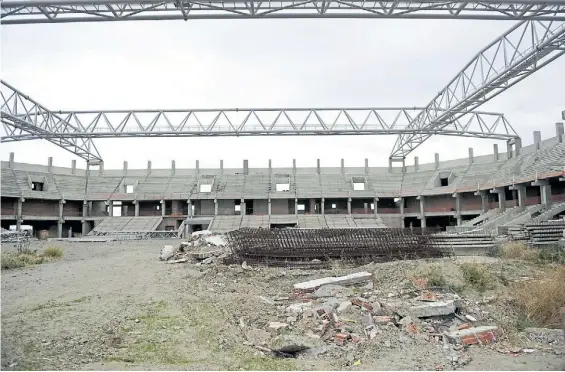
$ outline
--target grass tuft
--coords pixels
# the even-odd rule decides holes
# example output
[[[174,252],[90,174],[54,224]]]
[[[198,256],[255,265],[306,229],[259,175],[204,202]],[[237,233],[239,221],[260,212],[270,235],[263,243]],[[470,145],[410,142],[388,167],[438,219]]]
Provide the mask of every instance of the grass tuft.
[[[536,261],[539,255],[537,250],[530,248],[523,242],[509,242],[504,244],[500,247],[499,254],[501,258],[510,259],[522,260],[527,261]]]
[[[525,316],[528,321],[540,327],[561,328],[563,319],[561,313],[562,309],[565,308],[565,266],[561,266],[553,270],[546,279],[542,280],[521,283],[517,283],[514,288],[516,303],[519,309]]]
[[[491,273],[485,265],[474,262],[468,262],[466,263],[462,263],[460,266],[463,276],[463,278],[468,285],[481,292],[490,289],[494,289],[494,284],[496,280],[495,276]]]
[[[47,247],[44,251],[43,255],[46,257],[55,258],[59,258],[63,256],[63,249],[59,247],[53,246]]]

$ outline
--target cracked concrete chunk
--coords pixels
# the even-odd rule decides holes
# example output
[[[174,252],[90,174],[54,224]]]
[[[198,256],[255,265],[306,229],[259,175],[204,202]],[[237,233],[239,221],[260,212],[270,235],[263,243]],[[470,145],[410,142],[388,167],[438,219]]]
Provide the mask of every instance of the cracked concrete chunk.
[[[420,318],[427,317],[448,315],[454,313],[456,309],[456,305],[454,301],[450,301],[446,302],[435,302],[429,303],[425,305],[410,307],[409,311],[412,316]]]
[[[309,349],[315,348],[321,345],[320,341],[310,337],[293,334],[286,334],[284,335],[280,335],[271,340],[269,347],[273,350],[281,352],[292,353],[303,351]]]

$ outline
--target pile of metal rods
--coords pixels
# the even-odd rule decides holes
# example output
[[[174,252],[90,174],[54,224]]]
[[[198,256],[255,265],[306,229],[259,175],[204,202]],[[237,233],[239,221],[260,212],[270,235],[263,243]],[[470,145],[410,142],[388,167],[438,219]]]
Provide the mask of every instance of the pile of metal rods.
[[[235,257],[250,262],[271,262],[282,266],[285,261],[290,266],[296,266],[298,261],[305,261],[318,260],[324,261],[337,259],[346,260],[370,260],[376,262],[381,262],[402,259],[428,258],[445,256],[449,253],[434,244],[434,236],[439,230],[428,228],[384,229],[376,228],[354,229],[265,229],[244,228],[228,233],[229,243]]]

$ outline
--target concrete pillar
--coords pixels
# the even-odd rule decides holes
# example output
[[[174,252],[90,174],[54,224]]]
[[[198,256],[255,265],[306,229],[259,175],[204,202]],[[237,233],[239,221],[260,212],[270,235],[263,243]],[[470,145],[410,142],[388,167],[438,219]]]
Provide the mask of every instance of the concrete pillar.
[[[125,161],[123,163],[123,171],[124,175],[127,175],[128,167],[128,163],[129,162]]]
[[[64,199],[63,199],[59,201],[58,218],[57,232],[57,236],[58,238],[62,238],[63,224],[64,220],[63,219],[63,208],[65,201]]]
[[[296,198],[294,199],[295,203],[295,207],[294,209],[296,217],[298,214],[298,199]]]
[[[439,167],[439,161],[440,163],[439,157],[439,153],[435,153],[434,155],[435,161],[435,169],[438,169]]]
[[[419,160],[418,156],[415,156],[414,159],[414,170],[417,171],[418,171],[419,165]]]
[[[487,194],[483,192],[484,193],[480,193],[482,206],[482,212],[485,213],[489,210],[488,201],[488,196]]]
[[[392,165],[393,161],[390,157],[389,160],[389,173],[393,172],[392,171]]]
[[[14,152],[10,152],[9,155],[9,166],[12,170],[13,169],[14,163]]]
[[[272,207],[271,200],[269,197],[268,202],[268,216],[271,216],[272,212]]]
[[[70,227],[68,231],[68,238],[71,238],[72,236],[72,227]]]
[[[219,211],[219,204],[217,199],[214,199],[214,215],[217,216]]]
[[[493,147],[493,159],[494,161],[498,161],[499,159],[499,157],[498,144],[494,144]]]
[[[427,226],[426,218],[427,217],[423,216],[421,218],[421,226],[422,228],[426,228]]]
[[[164,217],[165,215],[166,203],[164,199],[163,198],[160,202],[161,206],[161,216]]]
[[[220,160],[220,174],[223,174],[224,167],[223,160]]]
[[[172,160],[171,163],[171,176],[175,175],[176,170],[175,167],[176,169],[176,164],[175,160]]]
[[[507,158],[509,159],[513,157],[512,144],[509,139],[506,143],[507,149]]]
[[[420,214],[423,218],[425,214],[425,208],[424,197],[421,195],[416,198],[419,200],[420,204]]]
[[[268,165],[269,177],[272,173],[272,162],[270,158],[268,161]]]
[[[556,131],[556,135],[558,139],[558,142],[561,143],[563,142],[565,133],[564,124],[563,122],[557,122],[555,125]]]
[[[341,174],[344,175],[344,159],[341,159]]]
[[[21,225],[23,221],[22,214],[23,207],[23,203],[25,200],[22,196],[20,199],[19,197],[17,201],[16,214],[16,229],[18,232],[21,231]]]
[[[86,235],[88,233],[86,219],[88,215],[88,202],[85,200],[84,199],[82,206],[82,218],[81,223],[82,221],[81,231],[82,235]]]
[[[296,159],[293,159],[293,175],[296,175]]]
[[[325,198],[322,198],[321,201],[321,214],[324,215],[325,215]]]
[[[199,171],[199,160],[196,160],[195,164],[196,174],[197,174],[201,173]]]
[[[468,150],[469,154],[469,165],[473,164],[474,160],[473,152],[473,148],[469,148]]]
[[[461,207],[461,197],[459,193],[454,193],[453,196],[455,199],[455,216],[457,220],[457,225],[460,226],[461,226],[462,222]]]
[[[522,185],[517,188],[519,206],[521,210],[524,210],[526,207],[526,188]]]
[[[241,209],[241,214],[242,216],[246,215],[245,199],[241,199],[240,207]]]
[[[244,175],[247,175],[248,173],[248,160],[243,160],[243,171]]]
[[[48,157],[48,173],[52,173],[53,163],[53,157]]]
[[[100,162],[99,165],[99,175],[103,175],[104,173],[104,162]]]
[[[369,163],[367,158],[365,158],[365,174],[368,174],[369,172]]]
[[[139,201],[135,200],[134,203],[134,213],[135,217],[138,217],[139,216],[139,212],[140,208]]]
[[[540,191],[541,203],[545,208],[549,208],[551,205],[551,186],[547,180],[538,180],[531,183],[532,186],[538,186],[540,187]]]
[[[316,213],[315,208],[316,203],[315,199],[309,199],[310,206],[309,209],[311,214],[312,214]]]
[[[539,150],[541,146],[541,132],[539,131],[535,131],[533,132],[534,140],[534,146],[536,150]]]
[[[320,174],[320,159],[317,159],[317,174]]]
[[[403,215],[404,213],[404,201],[403,197],[401,197],[399,198],[400,208],[400,214]]]
[[[151,173],[151,165],[152,165],[151,161],[148,161],[147,164],[147,175],[148,177]]]
[[[74,176],[76,173],[76,161],[77,160],[73,159],[71,165],[71,172]]]
[[[187,200],[188,208],[188,217],[192,218],[190,217],[194,216],[192,214],[192,202],[191,200]]]
[[[351,209],[352,200],[350,196],[347,201],[347,206],[348,214],[351,215],[352,213],[352,207]]]
[[[499,209],[501,212],[505,211],[505,195],[504,188],[500,189],[501,188],[495,188],[489,191],[494,194],[498,194],[498,199]]]
[[[108,215],[111,217],[113,217],[113,201],[111,200],[109,201],[108,202]]]
[[[375,197],[374,200],[374,214],[377,215],[378,213],[378,208],[377,206],[379,198],[377,197]]]
[[[514,141],[515,152],[516,156],[520,155],[521,153],[522,146],[522,142],[521,138],[516,138]]]

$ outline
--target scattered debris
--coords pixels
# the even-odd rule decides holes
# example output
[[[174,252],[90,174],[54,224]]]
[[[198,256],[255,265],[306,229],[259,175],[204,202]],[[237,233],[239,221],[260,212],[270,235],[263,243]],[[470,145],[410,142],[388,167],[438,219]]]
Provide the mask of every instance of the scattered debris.
[[[409,311],[412,315],[419,318],[423,318],[427,317],[448,315],[454,313],[456,309],[455,301],[450,301],[446,302],[435,302],[420,306],[415,306],[410,308]]]
[[[295,334],[286,334],[282,335],[279,335],[270,341],[270,349],[279,352],[290,353],[294,353],[317,347],[319,345],[319,341],[310,337],[302,336]]]
[[[368,272],[359,272],[340,277],[328,277],[295,284],[293,288],[300,290],[313,290],[321,286],[331,284],[348,285],[353,284],[360,283],[372,280],[372,274]]]
[[[488,344],[496,341],[497,337],[498,327],[494,326],[482,326],[480,327],[473,327],[457,331],[449,332],[446,335],[452,342],[457,344],[462,343],[463,345],[484,344]]]
[[[159,256],[159,260],[164,261],[171,264],[176,263],[181,263],[195,261],[198,266],[202,264],[207,265],[214,263],[216,259],[228,256],[227,245],[226,239],[221,235],[215,234],[207,230],[203,231],[199,231],[192,234],[188,241],[184,241],[176,248],[171,245],[166,245],[162,248]]]

